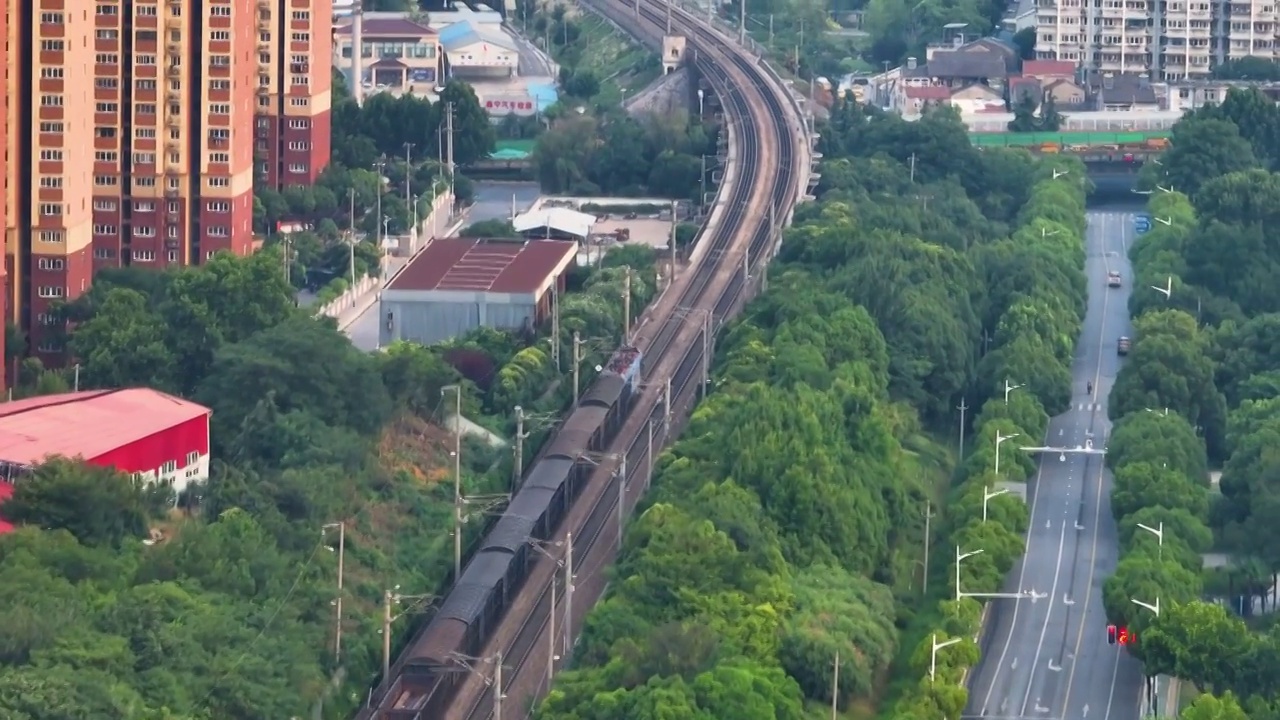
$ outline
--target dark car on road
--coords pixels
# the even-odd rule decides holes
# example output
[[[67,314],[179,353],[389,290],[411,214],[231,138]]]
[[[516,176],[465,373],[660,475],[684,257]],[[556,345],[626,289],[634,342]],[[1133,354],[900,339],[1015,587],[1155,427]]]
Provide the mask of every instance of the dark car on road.
[[[1119,337],[1117,345],[1117,351],[1118,355],[1123,356],[1129,353],[1131,346],[1131,340],[1127,337]]]

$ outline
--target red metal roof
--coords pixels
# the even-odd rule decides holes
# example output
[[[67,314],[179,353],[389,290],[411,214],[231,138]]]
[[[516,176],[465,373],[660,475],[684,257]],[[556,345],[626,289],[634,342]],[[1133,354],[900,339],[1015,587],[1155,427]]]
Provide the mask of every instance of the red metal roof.
[[[8,498],[12,496],[14,490],[12,485],[4,481],[0,481],[0,504],[3,504]],[[8,533],[14,530],[15,526],[0,517],[0,534]]]
[[[388,284],[388,290],[429,290],[507,293],[534,293],[573,262],[579,245],[573,241],[543,240],[512,240],[465,238],[437,238],[416,255]]]
[[[210,414],[211,410],[200,405],[147,388],[90,391],[38,397],[0,404],[0,460],[17,464],[34,465],[51,456],[79,457],[89,460],[187,421]]]

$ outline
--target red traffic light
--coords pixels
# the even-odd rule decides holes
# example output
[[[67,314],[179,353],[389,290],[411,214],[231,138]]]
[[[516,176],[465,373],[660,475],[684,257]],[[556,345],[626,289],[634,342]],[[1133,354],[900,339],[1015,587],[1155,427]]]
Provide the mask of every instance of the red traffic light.
[[[1118,631],[1116,625],[1108,625],[1107,628],[1108,639],[1108,643],[1114,646],[1117,642]]]

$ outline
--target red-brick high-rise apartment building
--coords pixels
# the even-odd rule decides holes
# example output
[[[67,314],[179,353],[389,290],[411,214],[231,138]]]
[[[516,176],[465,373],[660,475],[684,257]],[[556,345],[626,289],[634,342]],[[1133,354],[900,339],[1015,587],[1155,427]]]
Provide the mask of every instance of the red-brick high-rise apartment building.
[[[329,159],[329,4],[312,0],[18,0],[7,3],[5,82],[7,109],[5,234],[9,316],[28,332],[33,350],[47,359],[58,360],[59,320],[51,307],[82,295],[96,270],[124,265],[159,268],[198,264],[221,250],[244,255],[251,251],[257,125],[264,118],[278,118],[275,149],[268,143],[263,158],[283,169],[283,185],[310,184]]]

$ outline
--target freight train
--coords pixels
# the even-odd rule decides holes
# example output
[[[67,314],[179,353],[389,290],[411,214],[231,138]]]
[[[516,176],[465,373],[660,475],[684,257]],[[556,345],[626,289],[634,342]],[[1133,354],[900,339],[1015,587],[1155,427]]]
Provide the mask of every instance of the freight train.
[[[510,605],[518,595],[536,558],[531,543],[551,540],[595,470],[594,462],[582,462],[586,455],[605,451],[622,427],[640,382],[642,353],[635,347],[622,347],[614,353],[596,381],[565,420],[542,456],[528,471],[503,514],[480,545],[428,625],[403,655],[400,673],[383,696],[373,717],[385,720],[428,720],[441,717],[469,673],[458,656],[478,657]]]

